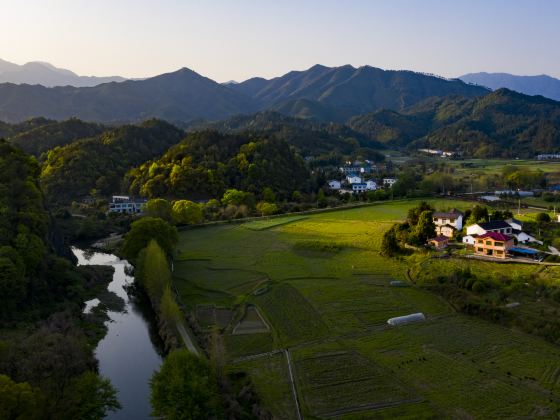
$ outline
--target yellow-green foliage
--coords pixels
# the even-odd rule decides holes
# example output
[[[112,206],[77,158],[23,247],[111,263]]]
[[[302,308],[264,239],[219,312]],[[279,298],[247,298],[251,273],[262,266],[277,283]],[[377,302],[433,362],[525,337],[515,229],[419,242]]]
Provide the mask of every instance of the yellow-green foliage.
[[[181,311],[178,305],[175,300],[175,298],[170,286],[168,284],[164,290],[161,298],[160,305],[160,313],[164,320],[168,322],[178,322],[181,318]]]
[[[152,239],[144,250],[140,254],[138,259],[139,271],[139,278],[143,286],[152,299],[160,300],[166,288],[170,286],[171,274],[167,258],[165,253],[156,241]]]

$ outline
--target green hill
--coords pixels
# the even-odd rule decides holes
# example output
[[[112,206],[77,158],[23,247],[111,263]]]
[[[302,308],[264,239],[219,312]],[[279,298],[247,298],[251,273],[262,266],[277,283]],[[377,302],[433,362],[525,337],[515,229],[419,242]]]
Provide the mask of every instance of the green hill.
[[[249,192],[260,193],[264,187],[270,187],[281,197],[291,197],[292,192],[296,190],[304,191],[309,188],[311,176],[303,160],[287,142],[262,135],[258,136],[246,133],[232,135],[222,134],[215,131],[192,132],[179,144],[170,148],[161,158],[146,162],[129,172],[126,177],[131,193],[151,197],[166,196],[170,197],[207,198],[220,197],[227,188],[235,188]]]
[[[161,154],[171,146],[179,142],[184,136],[184,132],[165,122],[157,120],[149,120],[137,126],[131,125],[126,125],[89,139],[79,140],[65,146],[56,148],[48,152],[42,168],[41,179],[43,189],[49,201],[59,203],[68,203],[74,200],[78,200],[89,194],[94,190],[106,196],[121,190],[122,177],[129,169]]]

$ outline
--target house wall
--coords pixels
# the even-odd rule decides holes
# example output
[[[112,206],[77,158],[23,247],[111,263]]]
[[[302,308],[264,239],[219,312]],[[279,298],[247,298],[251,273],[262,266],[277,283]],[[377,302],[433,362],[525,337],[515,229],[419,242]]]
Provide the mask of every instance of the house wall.
[[[513,239],[505,242],[500,241],[496,241],[491,238],[478,238],[474,246],[475,254],[489,256],[497,258],[505,259],[507,250],[513,246]],[[504,245],[497,246],[495,242],[500,242]],[[493,251],[491,255],[489,255],[489,251]]]

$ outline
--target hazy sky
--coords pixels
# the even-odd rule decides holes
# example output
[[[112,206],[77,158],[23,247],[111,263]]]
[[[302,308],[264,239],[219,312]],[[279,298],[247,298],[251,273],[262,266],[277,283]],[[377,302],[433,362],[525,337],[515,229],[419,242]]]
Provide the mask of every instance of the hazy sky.
[[[317,63],[331,66],[349,64],[357,66],[366,64],[387,69],[410,69],[454,77],[468,72],[501,71],[519,74],[549,74],[560,78],[560,1],[556,0],[224,0],[0,0],[0,58],[20,64],[36,60],[47,61],[83,75],[121,75],[127,77],[145,77],[188,67],[217,81],[242,80],[253,76],[274,77],[293,69],[305,69]]]

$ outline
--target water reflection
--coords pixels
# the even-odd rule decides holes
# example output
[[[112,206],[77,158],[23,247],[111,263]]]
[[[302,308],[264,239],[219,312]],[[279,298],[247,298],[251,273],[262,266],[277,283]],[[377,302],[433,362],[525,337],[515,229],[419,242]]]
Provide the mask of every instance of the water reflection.
[[[112,281],[107,288],[125,300],[125,310],[121,312],[109,311],[108,331],[106,336],[100,341],[95,351],[99,364],[100,374],[109,378],[118,392],[118,398],[123,408],[117,412],[108,414],[108,419],[146,419],[150,418],[151,407],[149,402],[150,396],[149,381],[154,370],[158,368],[161,363],[163,352],[163,347],[158,335],[156,322],[151,306],[143,294],[139,293],[134,286],[134,278],[126,273],[127,262],[118,258],[114,255],[72,248],[78,260],[78,265],[110,265],[115,269]]]

